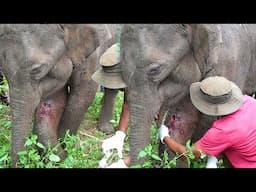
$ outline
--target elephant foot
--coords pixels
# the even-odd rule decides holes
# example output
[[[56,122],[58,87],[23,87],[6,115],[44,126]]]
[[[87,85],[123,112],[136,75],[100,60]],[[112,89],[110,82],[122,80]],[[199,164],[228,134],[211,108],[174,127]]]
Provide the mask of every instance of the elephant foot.
[[[108,124],[100,125],[99,123],[98,128],[98,129],[106,134],[110,134],[114,133],[115,129],[113,127],[110,123],[106,123]]]

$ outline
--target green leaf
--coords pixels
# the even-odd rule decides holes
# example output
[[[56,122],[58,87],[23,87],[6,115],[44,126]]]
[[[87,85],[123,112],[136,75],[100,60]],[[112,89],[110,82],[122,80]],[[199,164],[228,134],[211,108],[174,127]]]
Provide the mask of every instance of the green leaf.
[[[189,153],[188,156],[190,159],[194,159],[195,157],[195,155],[193,153]]]
[[[45,149],[45,146],[42,144],[38,142],[36,144],[39,148],[44,149]]]
[[[31,146],[33,143],[31,139],[27,139],[25,143],[25,146]]]
[[[49,156],[49,160],[55,162],[59,162],[60,161],[60,157],[58,155],[52,154]]]
[[[149,144],[145,147],[145,152],[150,155],[151,155],[152,151],[152,146],[153,145]]]
[[[38,137],[37,135],[33,134],[32,133],[31,140],[34,144],[35,143]]]
[[[137,165],[131,165],[130,168],[141,168],[143,167],[139,164],[135,164]]]
[[[0,162],[4,160],[7,160],[8,156],[8,154],[5,154],[4,156],[0,158]]]
[[[189,139],[186,143],[186,147],[187,149],[191,149],[191,141]]]
[[[6,128],[10,128],[11,126],[11,121],[7,121],[5,124],[5,126]]]
[[[154,154],[153,153],[151,157],[156,160],[161,161],[162,161],[162,160],[158,155]]]
[[[138,155],[139,158],[142,158],[146,156],[148,154],[144,151],[140,151]]]
[[[28,154],[27,153],[27,151],[23,150],[25,151],[22,151],[18,152],[19,157],[20,156]]]

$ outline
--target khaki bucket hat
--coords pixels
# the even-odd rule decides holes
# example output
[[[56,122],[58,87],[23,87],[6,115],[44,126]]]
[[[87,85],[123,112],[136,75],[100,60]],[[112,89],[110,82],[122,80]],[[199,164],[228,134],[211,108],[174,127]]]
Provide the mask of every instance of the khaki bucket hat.
[[[99,84],[107,88],[114,89],[119,89],[127,87],[127,86],[123,80],[121,75],[120,56],[120,49],[118,44],[117,43],[113,45],[108,49],[107,49],[101,57],[99,62],[100,62],[101,67],[92,75],[92,79]]]
[[[242,104],[243,99],[243,95],[240,89],[236,84],[221,76],[213,76],[207,78],[200,82],[196,82],[191,84],[190,89],[190,94],[191,100],[194,106],[200,111],[205,114],[213,116],[218,116],[227,115],[232,113],[239,109]]]

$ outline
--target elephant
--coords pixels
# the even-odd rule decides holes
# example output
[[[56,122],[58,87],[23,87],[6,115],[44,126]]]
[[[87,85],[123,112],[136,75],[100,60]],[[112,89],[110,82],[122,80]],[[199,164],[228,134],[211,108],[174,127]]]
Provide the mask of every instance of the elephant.
[[[150,132],[149,129],[155,115],[159,113],[158,127],[164,116],[165,111],[169,111],[169,118],[176,118],[173,126],[177,128],[170,135],[176,138],[178,142],[184,144],[186,139],[192,138],[194,140],[200,137],[209,127],[215,118],[204,115],[197,111],[191,103],[189,93],[189,87],[191,83],[199,81],[210,76],[224,76],[238,85],[245,94],[251,95],[256,89],[256,24],[126,24],[122,26],[121,41],[121,59],[122,75],[124,80],[128,87],[129,94],[130,120],[130,153],[132,165],[142,163],[143,159],[137,159],[139,151],[143,149],[149,141]],[[177,121],[177,116],[179,116],[180,121]]]
[[[84,116],[84,113],[94,98],[98,85],[91,78],[92,73],[94,73],[98,65],[99,58],[102,53],[114,43],[115,39],[115,24],[93,24],[0,24],[0,65],[9,85],[12,130],[11,137],[11,147],[12,167],[17,166],[18,158],[17,153],[24,149],[25,141],[29,133],[30,123],[35,115],[33,131],[38,134],[39,141],[45,144],[49,142],[55,146],[58,142],[57,138],[64,135],[67,129],[75,134]],[[65,157],[62,148],[58,147],[58,154],[63,158]]]

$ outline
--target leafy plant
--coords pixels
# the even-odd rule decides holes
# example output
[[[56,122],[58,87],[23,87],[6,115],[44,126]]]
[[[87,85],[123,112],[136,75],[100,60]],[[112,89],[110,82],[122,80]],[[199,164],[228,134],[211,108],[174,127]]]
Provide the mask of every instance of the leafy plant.
[[[97,92],[95,97],[92,103],[89,107],[86,113],[86,118],[96,121],[100,120],[99,119],[99,115],[101,111],[102,105],[103,94],[105,93],[102,92]]]
[[[38,136],[32,133],[29,134],[31,135],[27,139],[24,146],[25,146],[25,150],[18,152],[19,160],[17,164],[17,167],[28,168],[48,168],[57,167],[59,166],[58,162],[60,162],[60,157],[54,153],[58,152],[57,151],[57,146],[56,146],[52,148],[50,144],[46,147],[42,144],[37,141],[38,140]]]
[[[62,162],[57,153],[57,146],[51,147],[49,143],[47,147],[37,141],[37,135],[31,133],[29,138],[26,141],[25,146],[25,150],[18,152],[19,159],[19,163],[18,161],[17,167],[28,168],[59,168],[57,167],[66,168],[88,168],[97,167],[99,159],[102,157],[102,152],[97,149],[96,145],[98,144],[96,140],[90,139],[82,140],[79,135],[71,135],[69,131],[67,131],[64,137],[59,140],[61,140],[60,144],[65,146],[64,150],[67,154],[67,156]]]
[[[11,159],[9,154],[10,144],[10,130],[11,126],[10,113],[10,109],[8,106],[0,104],[0,168],[5,168],[10,166],[10,161]]]
[[[134,168],[175,168],[177,164],[177,160],[181,158],[181,157],[185,157],[186,159],[188,169],[189,168],[205,168],[206,166],[207,160],[207,156],[203,158],[199,158],[199,159],[195,161],[194,159],[195,157],[192,151],[193,151],[190,140],[187,141],[185,147],[186,150],[181,154],[177,154],[172,158],[174,159],[169,159],[167,151],[164,151],[162,158],[159,156],[158,151],[159,140],[158,137],[158,130],[155,124],[154,124],[151,129],[151,138],[150,142],[144,149],[140,151],[138,155],[138,159],[144,158],[144,163],[141,165],[135,165],[131,167]],[[220,159],[217,164],[218,168],[222,168],[224,167],[222,158]]]

